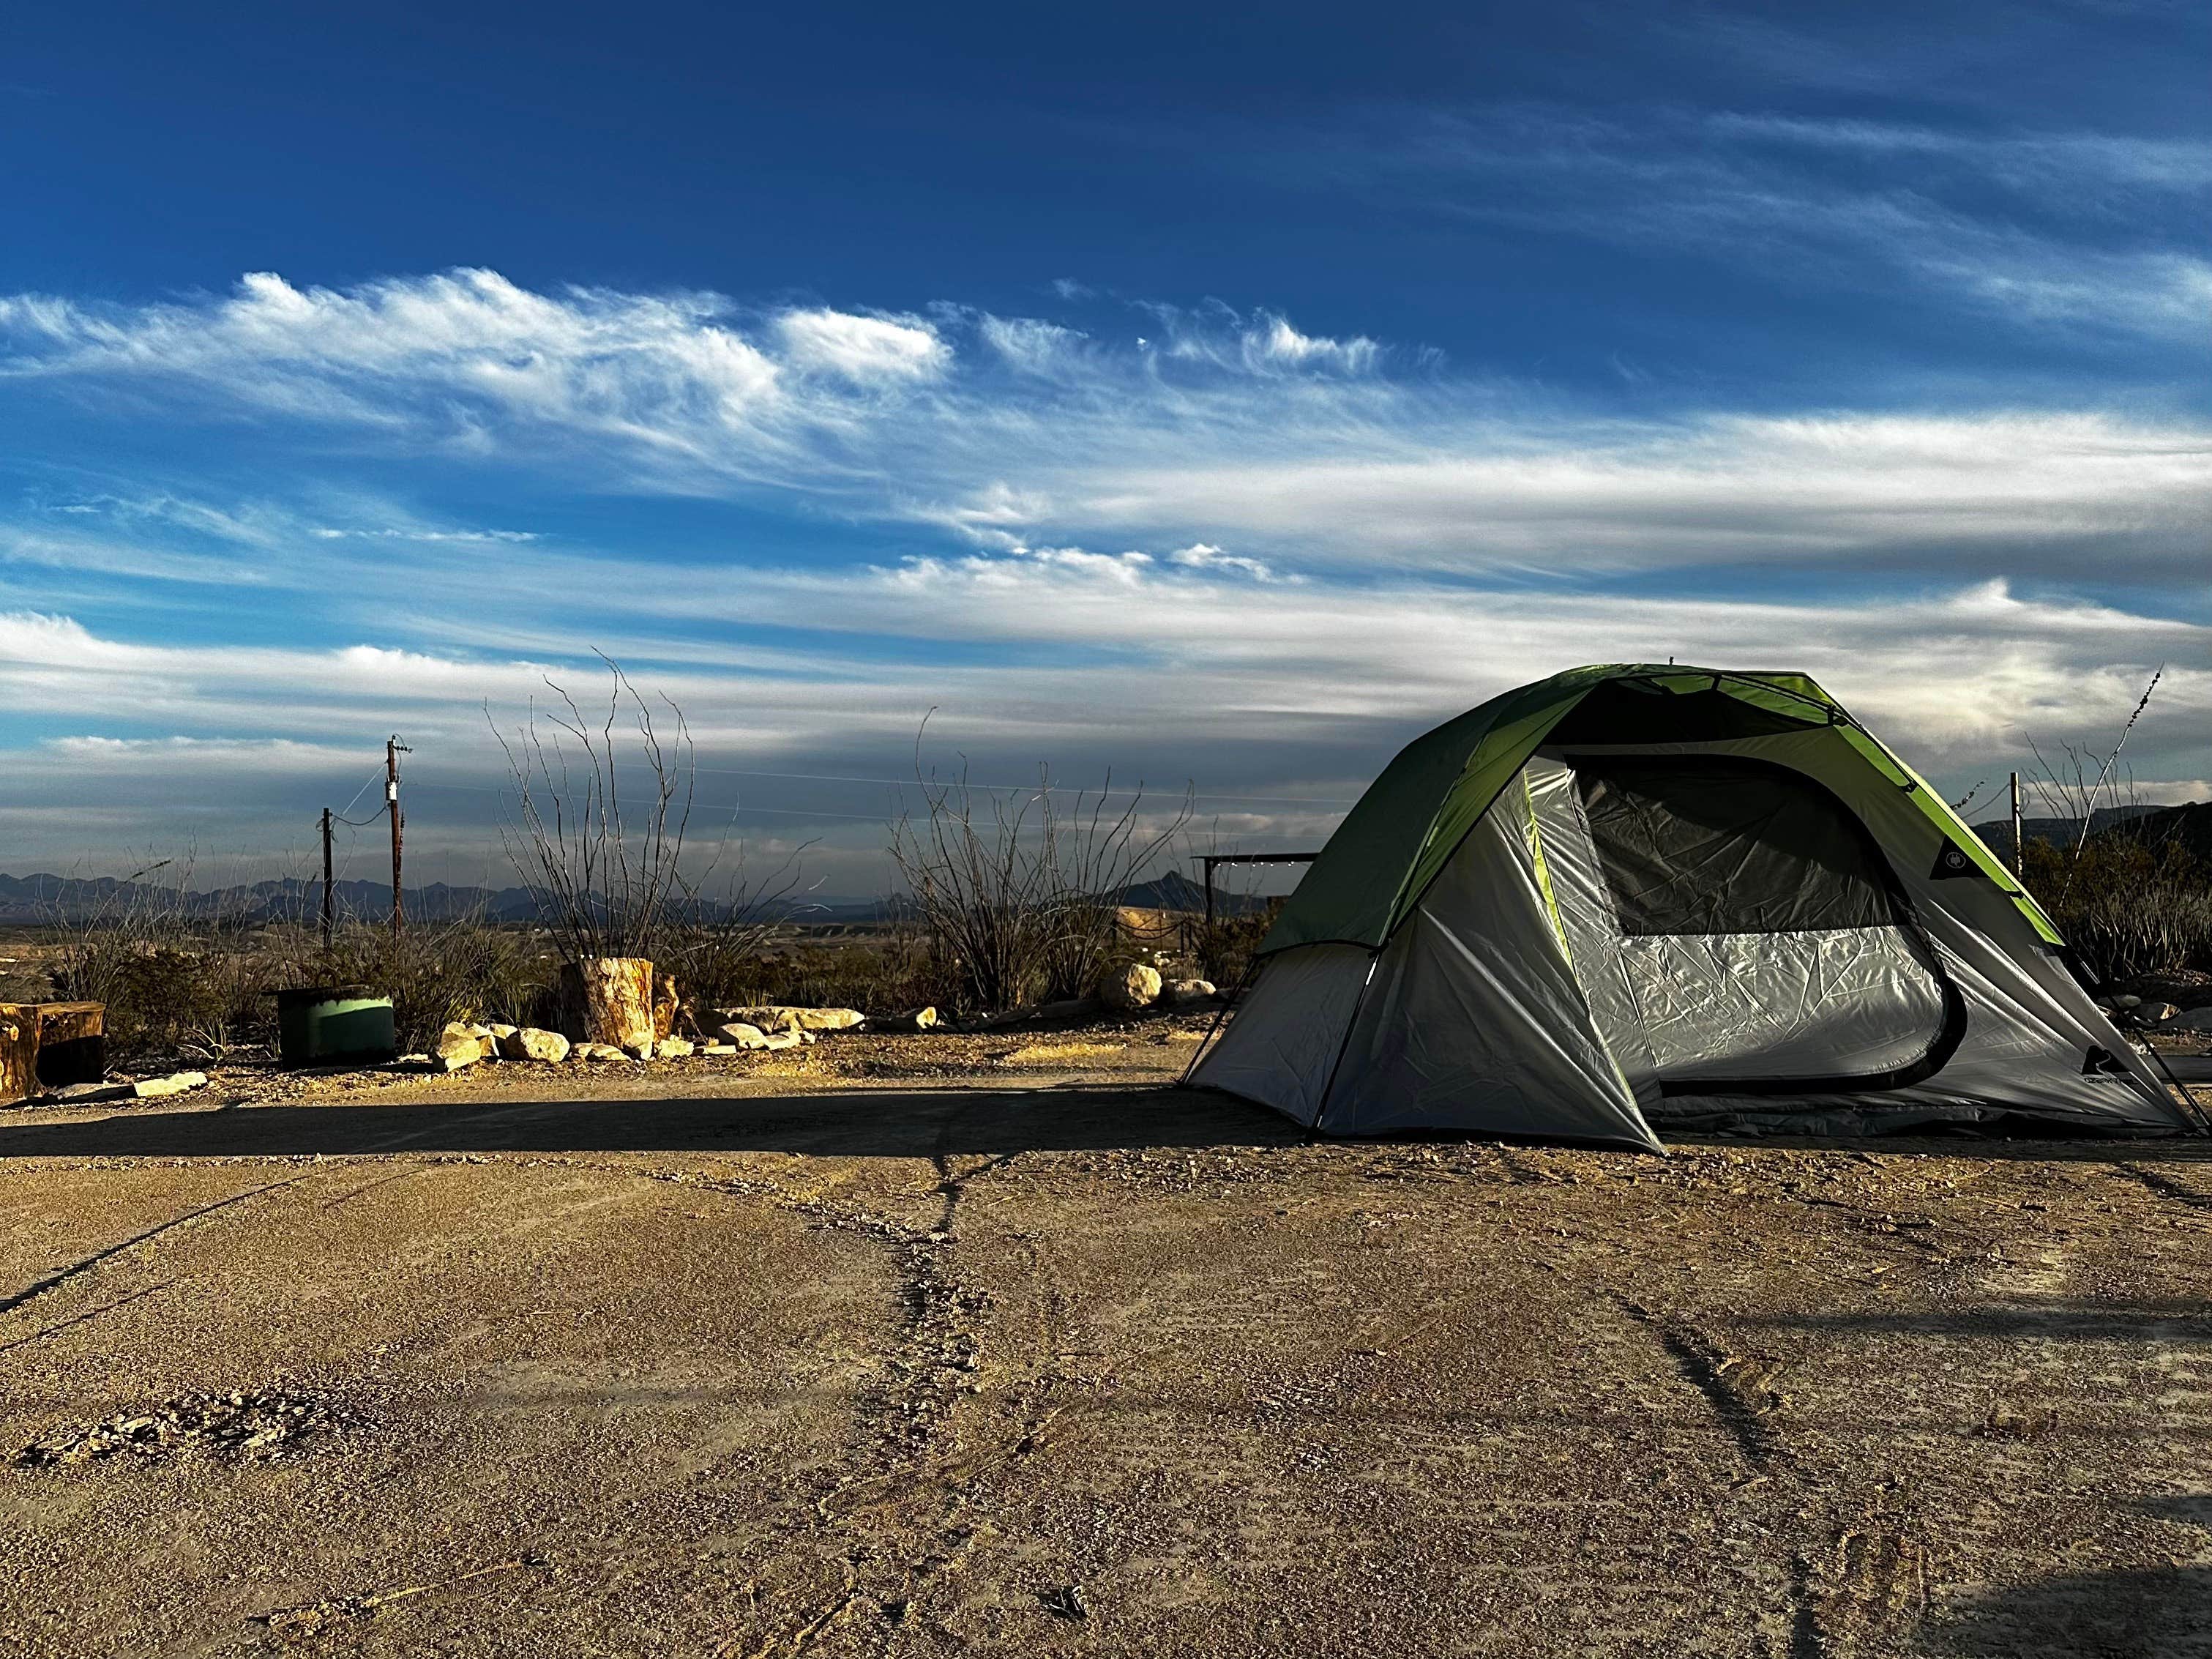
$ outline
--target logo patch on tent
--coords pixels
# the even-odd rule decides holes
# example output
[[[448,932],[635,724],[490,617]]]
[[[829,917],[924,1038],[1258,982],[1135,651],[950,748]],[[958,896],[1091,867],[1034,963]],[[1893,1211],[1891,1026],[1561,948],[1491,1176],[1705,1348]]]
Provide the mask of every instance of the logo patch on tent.
[[[2082,1069],[2082,1076],[2105,1074],[2126,1075],[2125,1069],[2119,1060],[2107,1049],[2100,1046],[2094,1046],[2087,1050]]]
[[[1942,879],[1979,873],[1978,867],[1965,851],[1947,839],[1936,860],[1930,876],[1930,879]]]

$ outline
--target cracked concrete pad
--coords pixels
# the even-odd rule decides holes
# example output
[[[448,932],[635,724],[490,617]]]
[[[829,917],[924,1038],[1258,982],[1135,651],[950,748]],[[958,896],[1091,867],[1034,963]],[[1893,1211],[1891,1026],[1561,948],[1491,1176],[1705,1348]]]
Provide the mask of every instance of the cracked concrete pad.
[[[546,1099],[544,1079],[244,1109],[22,1113],[0,1129],[0,1451],[205,1389],[333,1401],[364,1425],[273,1462],[146,1459],[0,1468],[0,1637],[29,1655],[256,1653],[943,1656],[959,1655],[1718,1655],[1754,1659],[2051,1659],[2105,1650],[2179,1659],[2212,1652],[2212,1437],[2207,1437],[2212,1170],[2203,1149],[2008,1142],[1677,1146],[1672,1157],[1449,1143],[1308,1144],[1284,1121],[1214,1097],[1132,1085],[1121,1056],[1111,1086],[817,1088],[757,1078],[725,1095]]]

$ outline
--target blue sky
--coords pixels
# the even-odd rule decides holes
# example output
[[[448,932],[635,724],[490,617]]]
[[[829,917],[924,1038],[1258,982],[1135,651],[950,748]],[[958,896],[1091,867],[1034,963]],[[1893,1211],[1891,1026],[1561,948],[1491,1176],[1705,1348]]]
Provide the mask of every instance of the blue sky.
[[[2212,235],[2211,27],[2194,7],[2100,3],[2037,6],[1287,8],[1204,18],[1184,8],[507,9],[48,8],[14,23],[0,86],[10,229],[0,257],[0,869],[106,867],[185,842],[246,870],[304,850],[314,811],[354,795],[392,730],[411,742],[410,847],[425,877],[499,878],[496,721],[510,726],[544,680],[590,686],[599,649],[682,703],[701,739],[701,799],[770,860],[800,842],[828,890],[872,891],[890,791],[931,708],[931,755],[992,781],[1054,772],[1197,789],[1208,834],[1246,848],[1314,844],[1399,743],[1498,690],[1579,661],[1655,658],[1810,669],[1955,793],[2059,744],[2109,734],[2158,664],[2169,671],[2130,749],[2147,799],[2209,791]]]

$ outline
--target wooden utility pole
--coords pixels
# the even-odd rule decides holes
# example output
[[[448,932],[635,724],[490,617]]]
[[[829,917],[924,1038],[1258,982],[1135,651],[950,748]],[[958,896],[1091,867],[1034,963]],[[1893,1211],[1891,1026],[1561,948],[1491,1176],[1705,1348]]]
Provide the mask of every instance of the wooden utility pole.
[[[2016,770],[2009,775],[2009,799],[2013,839],[2013,866],[2016,877],[2021,874],[2024,869],[2023,824],[2020,775]]]
[[[333,915],[332,811],[326,806],[321,812],[321,830],[323,884],[320,925],[322,948],[326,954],[332,944]]]
[[[402,857],[403,819],[399,795],[398,753],[411,752],[395,735],[387,740],[387,801],[392,851],[392,928],[396,935],[404,928],[404,908],[402,882]]]

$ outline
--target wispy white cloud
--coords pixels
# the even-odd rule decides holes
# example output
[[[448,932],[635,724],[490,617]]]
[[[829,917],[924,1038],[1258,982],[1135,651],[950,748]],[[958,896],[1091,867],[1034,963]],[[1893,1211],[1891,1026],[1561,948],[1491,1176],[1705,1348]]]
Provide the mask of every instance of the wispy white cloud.
[[[1657,107],[1597,116],[1552,106],[1525,106],[1382,118],[1288,142],[1276,133],[1211,146],[1225,164],[1260,169],[1282,181],[1387,192],[1396,202],[1440,214],[1713,258],[1767,284],[1895,292],[1902,301],[1937,300],[2023,326],[2075,328],[2203,343],[2212,315],[2212,256],[2202,228],[2212,197],[2212,143],[2089,132],[1987,131],[1879,121]]]
[[[1636,421],[1591,418],[1548,398],[1352,337],[1321,337],[1270,313],[1147,307],[1151,343],[1110,343],[1043,321],[948,312],[936,321],[808,309],[745,319],[734,301],[580,290],[532,295],[487,272],[458,272],[335,292],[253,278],[232,298],[91,312],[58,301],[0,300],[5,374],[318,413],[359,444],[407,454],[453,442],[588,477],[599,489],[772,496],[813,510],[950,529],[988,548],[1214,545],[1274,571],[1372,566],[1583,575],[1623,569],[1753,562],[1840,569],[1897,564],[1961,575],[2100,566],[2148,572],[2195,564],[2212,491],[2212,431],[2176,417],[2005,411],[1889,416],[1844,410],[1781,417],[1699,412]],[[377,519],[373,503],[337,520],[258,511],[234,524],[178,501],[111,514],[125,530],[167,521],[194,534],[267,548],[327,529],[401,539],[512,541],[533,532]]]
[[[920,319],[879,317],[817,308],[787,311],[775,319],[789,362],[799,368],[833,372],[855,382],[926,380],[939,375],[948,364],[950,353],[932,326]]]

